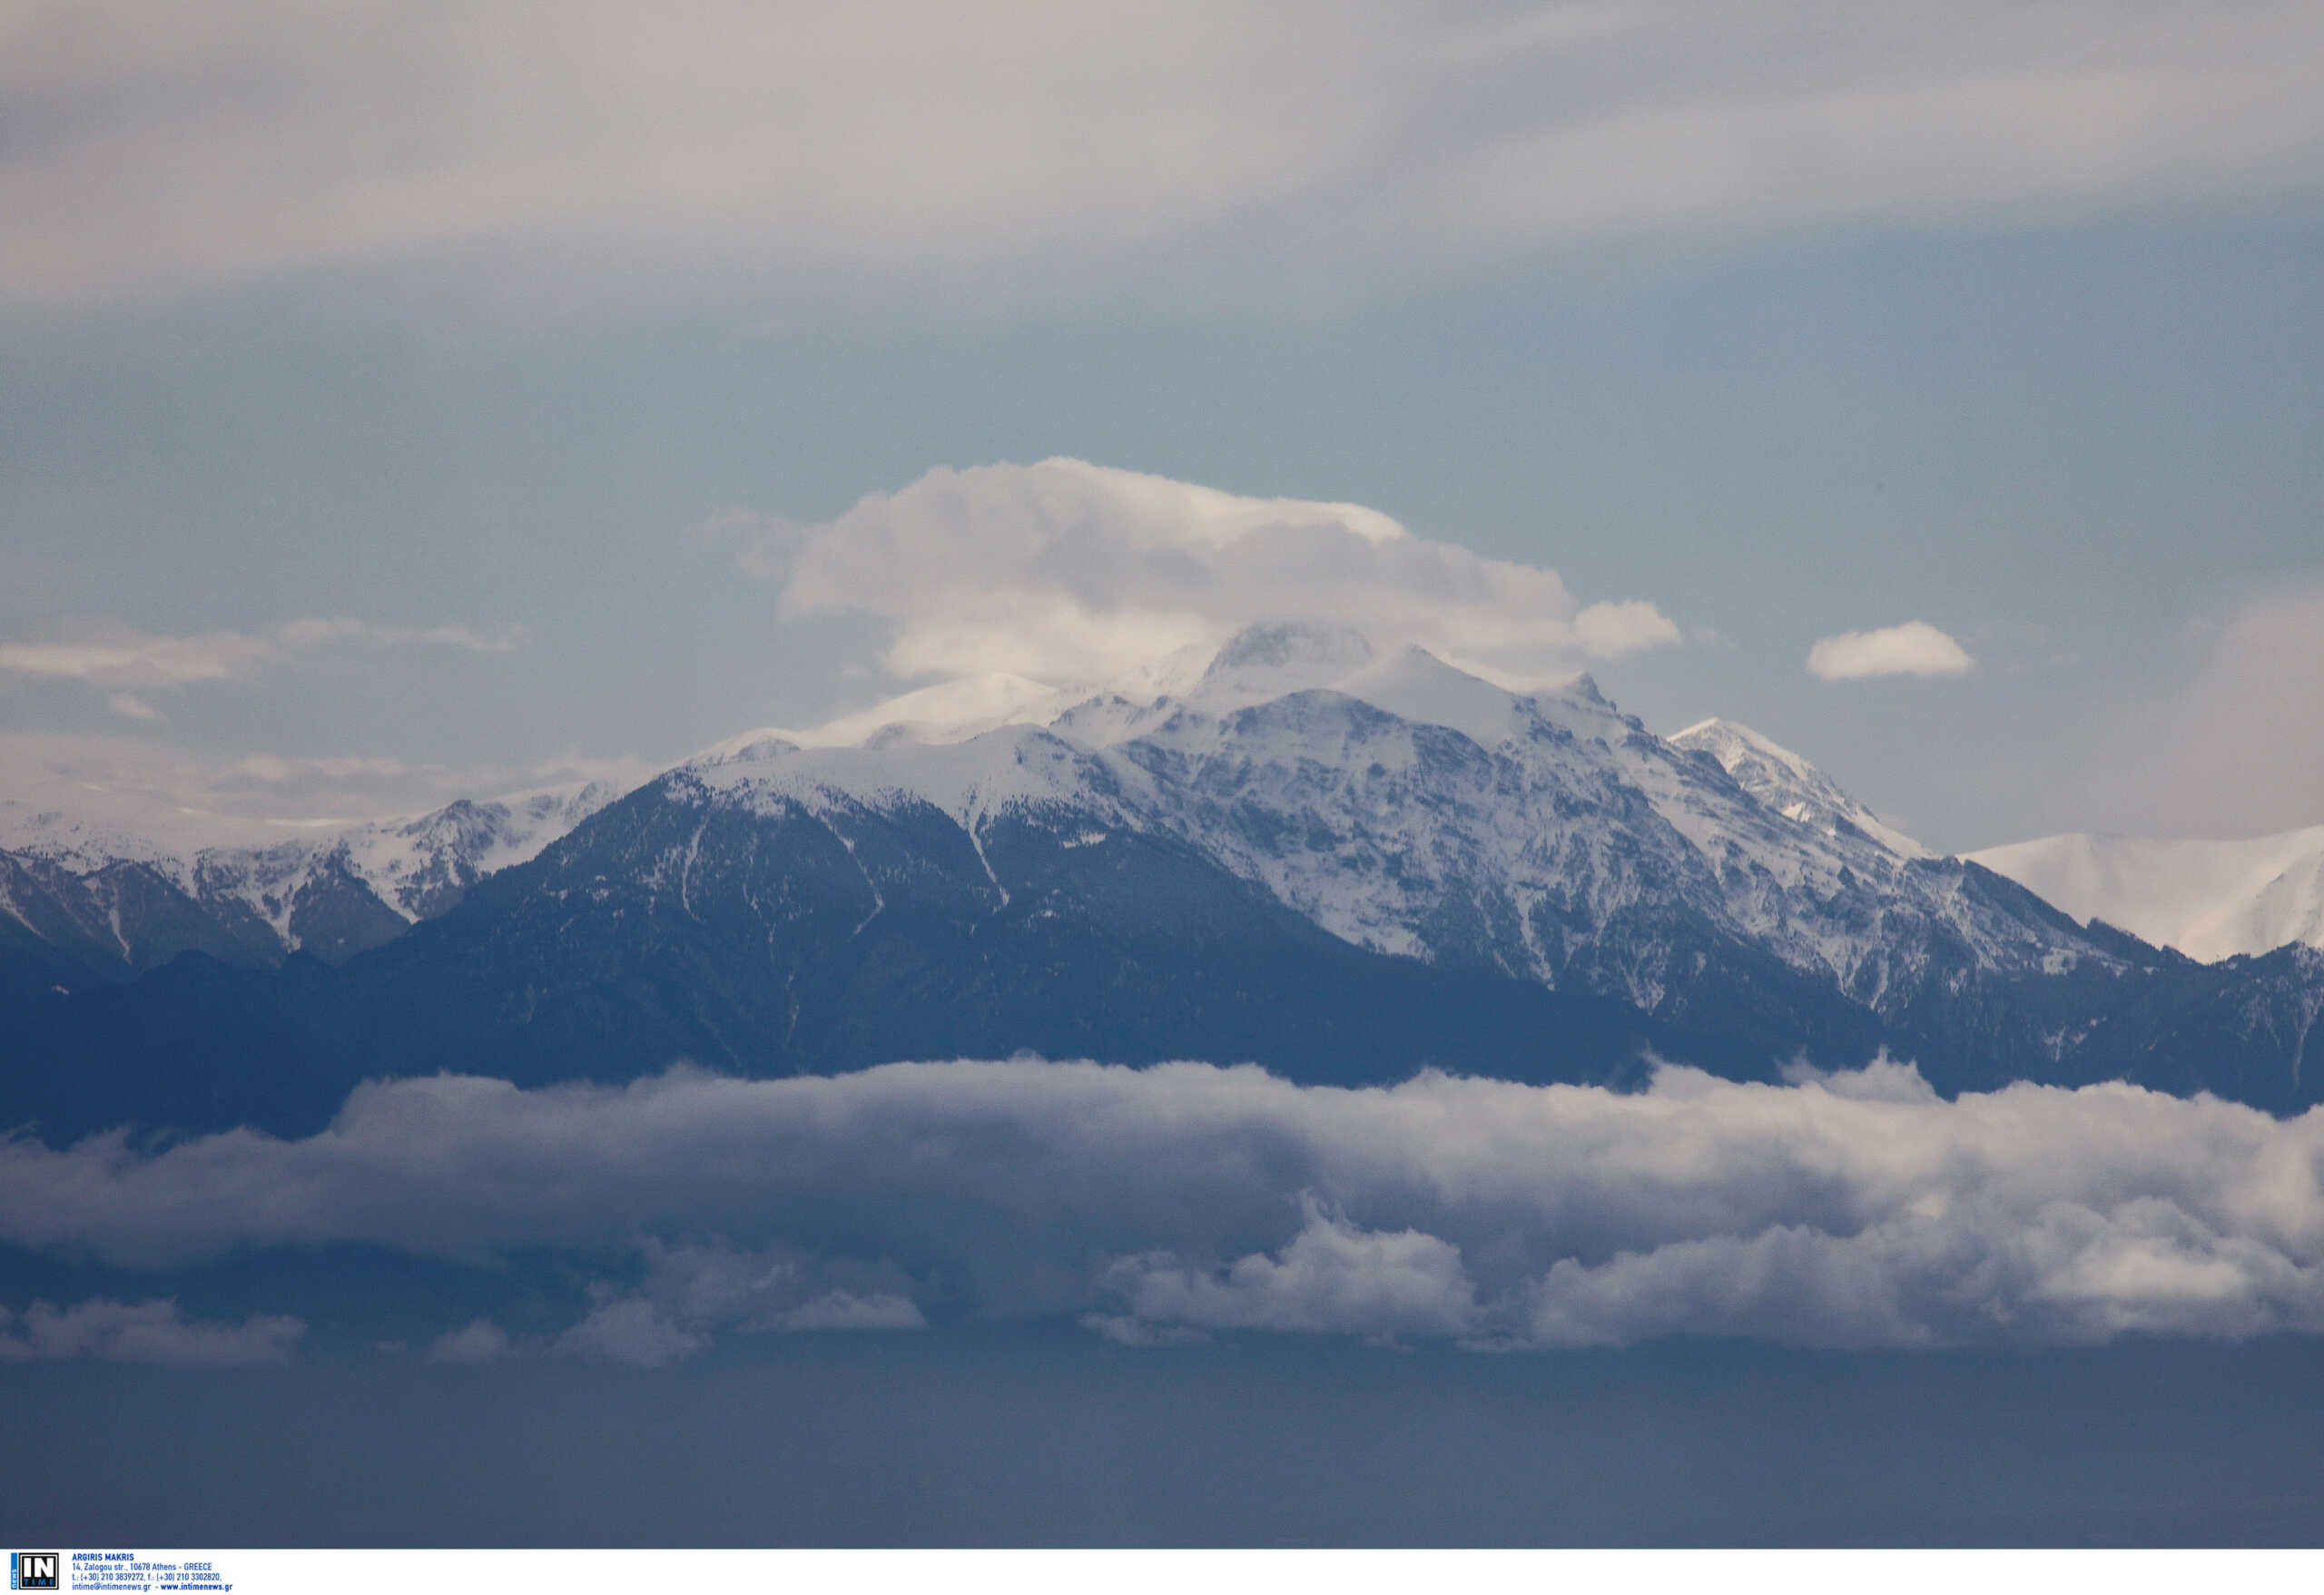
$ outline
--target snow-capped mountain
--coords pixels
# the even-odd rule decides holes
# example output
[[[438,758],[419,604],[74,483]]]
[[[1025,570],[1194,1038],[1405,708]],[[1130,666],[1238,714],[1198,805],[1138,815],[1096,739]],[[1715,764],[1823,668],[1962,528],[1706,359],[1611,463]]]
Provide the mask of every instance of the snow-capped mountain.
[[[2165,840],[2069,833],[1972,852],[1971,860],[2014,880],[2080,920],[2102,921],[2207,962],[2299,943],[2324,949],[2324,825],[2240,841]]]
[[[106,967],[144,970],[193,950],[232,961],[271,961],[302,950],[334,960],[380,944],[420,919],[446,911],[481,876],[527,859],[620,794],[614,785],[592,782],[479,802],[462,800],[419,818],[291,830],[212,817],[192,833],[237,839],[178,849],[121,823],[96,823],[67,812],[10,807],[0,822],[0,924]]]
[[[1934,972],[1962,963],[1992,972],[2060,971],[2102,954],[2066,927],[1886,829],[1807,763],[1737,727],[1694,728],[1691,744],[1658,739],[1607,702],[1587,677],[1550,692],[1519,694],[1463,673],[1415,648],[1379,662],[1344,640],[1273,627],[1237,638],[1186,695],[1140,704],[1112,694],[1073,706],[1044,726],[1011,725],[948,743],[894,728],[853,748],[808,748],[773,735],[719,747],[665,780],[671,798],[758,814],[875,815],[924,806],[950,819],[973,848],[990,817],[1019,810],[1072,815],[1092,847],[1121,831],[1171,838],[1341,940],[1368,950],[1615,995],[1652,1011],[1675,996],[1707,939],[1735,958],[1763,954],[1875,1009],[1907,1002]],[[1748,753],[1744,780],[1689,750],[1715,744]],[[648,872],[684,881],[691,871],[671,864]],[[1321,674],[1334,684],[1275,691]],[[1783,772],[1779,793],[1760,772]]]
[[[1273,626],[1245,634],[1166,691],[1104,692],[1058,709],[1053,687],[978,699],[950,720],[922,694],[854,716],[847,731],[736,736],[609,802],[582,793],[528,811],[473,804],[291,854],[209,860],[214,919],[284,940],[313,933],[300,907],[346,883],[407,928],[333,969],[301,960],[277,971],[183,960],[126,984],[33,1005],[27,1101],[52,1124],[94,1127],[123,1110],[113,1081],[133,1078],[159,1122],[319,1123],[357,1079],[453,1067],[527,1080],[633,1078],[684,1058],[751,1075],[1019,1050],[1137,1062],[1181,1057],[1256,1061],[1293,1078],[1340,1084],[1403,1078],[1423,1065],[1528,1079],[1629,1079],[1650,1053],[1762,1078],[1799,1059],[1853,1067],[1884,1044],[1915,1058],[1942,1089],[2120,1078],[2283,1108],[2318,1099],[2303,1053],[2324,1005],[2324,955],[2303,950],[2208,967],[2068,915],[1976,862],[1926,856],[1795,755],[1738,726],[1657,738],[1582,678],[1544,691],[1511,691],[1414,649],[1384,658],[1341,635]],[[153,1078],[147,1038],[169,1032],[220,1065]]]

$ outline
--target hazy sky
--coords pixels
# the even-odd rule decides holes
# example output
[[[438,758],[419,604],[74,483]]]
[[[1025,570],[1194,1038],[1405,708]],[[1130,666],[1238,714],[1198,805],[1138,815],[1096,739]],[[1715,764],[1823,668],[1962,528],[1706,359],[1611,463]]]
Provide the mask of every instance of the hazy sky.
[[[0,22],[0,788],[61,763],[272,812],[350,811],[671,760],[748,725],[807,723],[895,692],[905,613],[859,573],[848,608],[787,601],[779,546],[933,470],[1068,457],[1246,494],[1365,505],[1431,544],[1542,572],[1487,586],[1661,616],[1669,633],[1584,658],[1610,695],[1663,731],[1718,713],[1777,736],[1932,844],[1963,849],[2070,827],[2237,835],[2324,819],[2324,15],[2308,5],[1555,5],[682,6],[655,12],[521,1],[481,6],[33,4]],[[961,522],[950,549],[974,569],[978,527]]]

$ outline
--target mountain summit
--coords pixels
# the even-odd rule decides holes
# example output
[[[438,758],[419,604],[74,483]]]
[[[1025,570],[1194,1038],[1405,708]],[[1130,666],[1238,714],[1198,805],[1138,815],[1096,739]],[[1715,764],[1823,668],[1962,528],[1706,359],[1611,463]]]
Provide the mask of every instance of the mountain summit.
[[[1935,856],[1920,843],[1886,824],[1804,758],[1748,727],[1715,717],[1700,721],[1669,738],[1674,747],[1708,753],[1758,801],[1790,819],[1836,836],[1845,831],[1869,838],[1902,858],[1925,858]]]

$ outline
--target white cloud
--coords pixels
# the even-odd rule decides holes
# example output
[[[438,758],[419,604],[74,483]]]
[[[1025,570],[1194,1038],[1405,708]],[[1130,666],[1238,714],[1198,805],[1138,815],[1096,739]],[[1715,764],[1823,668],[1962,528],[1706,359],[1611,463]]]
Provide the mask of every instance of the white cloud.
[[[1972,669],[1974,662],[1954,637],[1932,625],[1916,620],[1885,628],[1841,634],[1817,641],[1807,657],[1807,669],[1819,679],[1833,681],[1894,675],[1955,675]]]
[[[274,637],[283,647],[296,649],[336,645],[386,647],[411,645],[445,647],[475,652],[501,654],[517,651],[529,641],[527,628],[510,622],[487,634],[462,625],[448,624],[428,627],[382,625],[345,617],[296,619],[275,629]]]
[[[1194,1268],[1169,1252],[1149,1254],[1119,1262],[1107,1284],[1125,1297],[1137,1320],[1217,1328],[1452,1337],[1467,1334],[1478,1318],[1475,1291],[1455,1246],[1410,1228],[1393,1234],[1360,1230],[1307,1196],[1305,1226],[1275,1256],[1256,1254],[1243,1257],[1220,1273]]]
[[[2249,836],[2324,823],[2324,589],[2311,585],[2253,599],[2232,614],[2206,647],[2191,681],[2160,704],[2144,704],[2119,734],[2119,750],[2099,779],[2118,793],[2124,785],[2152,793],[2141,822],[2181,835]]]
[[[838,1289],[818,1296],[780,1315],[779,1327],[789,1331],[921,1329],[926,1327],[926,1320],[916,1305],[903,1295],[884,1292],[862,1295]]]
[[[153,635],[113,620],[62,628],[62,635],[46,641],[0,643],[0,671],[43,678],[77,680],[107,688],[169,688],[250,675],[279,657],[279,649],[267,640],[225,630],[189,636]]]
[[[1361,506],[1246,496],[1059,458],[1032,465],[935,470],[899,492],[869,495],[843,516],[800,534],[778,605],[784,618],[838,612],[874,615],[895,628],[881,663],[895,677],[1018,678],[1059,685],[1118,681],[1180,655],[1201,658],[1253,623],[1297,620],[1356,628],[1383,651],[1413,643],[1506,680],[1532,681],[1570,674],[1585,662],[1679,641],[1677,627],[1646,602],[1581,605],[1551,570],[1483,557],[1458,546],[1417,538],[1389,517]]]
[[[428,1354],[430,1361],[454,1364],[478,1364],[503,1360],[511,1354],[511,1344],[506,1333],[488,1317],[478,1317],[460,1328],[444,1333],[432,1343]]]
[[[646,762],[567,754],[529,765],[471,766],[416,765],[378,753],[303,758],[263,752],[208,759],[186,756],[137,739],[60,734],[0,732],[0,847],[91,845],[113,856],[144,856],[154,851],[185,856],[206,846],[263,846],[328,827],[424,812],[459,798],[479,799],[603,779],[626,790],[655,773]]]
[[[1085,1314],[1079,1321],[1085,1328],[1118,1345],[1139,1350],[1208,1343],[1214,1338],[1205,1330],[1179,1325],[1158,1324],[1124,1314]]]
[[[1103,28],[1061,0],[970,10],[914,0],[806,9],[710,0],[654,19],[605,1],[491,0],[438,15],[372,0],[328,6],[252,0],[222,15],[160,0],[110,0],[21,12],[0,54],[0,92],[14,135],[0,160],[0,211],[16,223],[0,269],[0,297],[85,302],[362,262],[465,263],[519,304],[740,289],[781,300],[855,293],[1044,296],[1100,279],[1225,271],[1295,294],[1323,280],[1550,243],[1674,230],[1728,231],[1852,218],[1931,217],[2314,189],[2324,124],[2317,96],[2324,22],[2296,0],[2133,8],[2085,0],[2033,8],[1914,5],[1850,10],[1639,0],[1538,7],[1193,0],[1110,7]]]
[[[635,1296],[605,1300],[582,1321],[558,1337],[553,1348],[561,1353],[646,1369],[665,1367],[695,1355],[709,1345],[708,1336],[675,1324],[652,1302]]]
[[[689,528],[686,535],[698,545],[730,548],[738,568],[761,580],[780,581],[787,576],[799,551],[814,529],[809,525],[743,507],[728,507]]]
[[[87,1359],[183,1367],[226,1367],[287,1364],[307,1326],[296,1317],[253,1315],[236,1324],[184,1319],[174,1298],[132,1303],[95,1297],[63,1309],[46,1302],[35,1302],[20,1317],[0,1306],[0,1361]]]
[[[488,635],[455,624],[425,628],[382,625],[341,617],[293,620],[261,636],[224,630],[180,637],[150,634],[114,618],[61,625],[52,637],[36,641],[0,642],[0,671],[38,678],[73,680],[107,688],[175,689],[193,684],[244,678],[288,663],[298,651],[327,646],[434,646],[489,653],[515,652],[528,640],[524,627],[509,624]],[[154,718],[153,708],[124,692],[109,700],[116,711],[139,718]]]
[[[1199,1331],[1340,1333],[1517,1347],[1618,1344],[1677,1334],[1747,1334],[1806,1345],[2075,1344],[2135,1333],[2212,1336],[2324,1331],[2324,1110],[2281,1121],[2238,1105],[2105,1084],[2075,1090],[2023,1085],[1945,1102],[1903,1064],[1758,1086],[1665,1067],[1641,1094],[1426,1075],[1391,1089],[1298,1088],[1254,1069],[1178,1064],[1142,1069],[1027,1062],[891,1065],[839,1078],[745,1081],[681,1073],[618,1088],[575,1086],[525,1091],[502,1082],[443,1076],[361,1088],[329,1131],[295,1143],[235,1131],[138,1154],[118,1135],[60,1152],[22,1138],[0,1144],[0,1242],[132,1267],[181,1267],[236,1251],[353,1242],[476,1263],[529,1247],[642,1255],[644,1282],[599,1291],[589,1315],[556,1343],[567,1352],[657,1366],[696,1354],[718,1333],[911,1321],[935,1282],[966,1315],[1069,1315],[1127,1344]]]

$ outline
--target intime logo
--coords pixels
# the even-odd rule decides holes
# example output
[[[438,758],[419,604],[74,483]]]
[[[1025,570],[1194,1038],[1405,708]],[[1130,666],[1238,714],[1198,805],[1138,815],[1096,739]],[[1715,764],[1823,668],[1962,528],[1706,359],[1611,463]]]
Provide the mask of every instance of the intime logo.
[[[11,1590],[57,1590],[61,1589],[59,1575],[60,1554],[54,1551],[38,1552],[21,1551],[10,1553]]]

